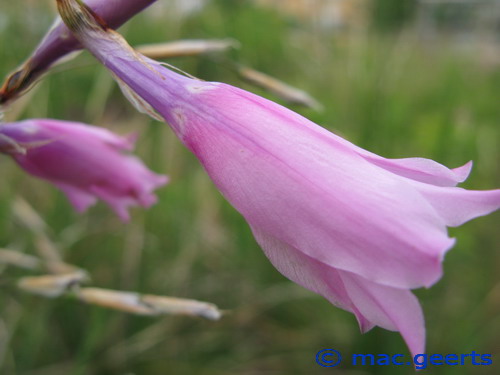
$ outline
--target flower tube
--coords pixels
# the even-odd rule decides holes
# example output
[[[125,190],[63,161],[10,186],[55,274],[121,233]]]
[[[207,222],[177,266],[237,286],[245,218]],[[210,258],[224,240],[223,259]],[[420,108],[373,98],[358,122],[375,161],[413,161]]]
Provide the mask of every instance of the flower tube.
[[[138,158],[123,153],[133,149],[134,141],[133,137],[121,137],[105,129],[84,124],[48,119],[33,119],[20,122],[0,124],[0,152],[11,156],[21,168],[34,176],[47,180],[64,192],[77,211],[82,212],[100,199],[107,203],[123,221],[129,220],[128,207],[135,205],[149,207],[157,201],[152,191],[168,182],[168,177],[152,173]]]
[[[59,19],[36,48],[34,52],[22,66],[8,76],[3,86],[0,90],[0,105],[3,105],[21,95],[35,83],[38,78],[54,64],[71,53],[80,50],[82,47],[76,38],[70,32],[63,22]],[[157,0],[87,0],[86,3],[94,12],[105,20],[112,28],[118,28],[129,19],[149,6]]]
[[[447,226],[457,226],[471,219],[497,210],[500,205],[500,190],[470,191],[454,187],[468,177],[471,163],[455,169],[449,169],[431,160],[421,158],[386,159],[358,147],[280,105],[226,84],[200,81],[182,76],[137,53],[115,32],[94,18],[88,10],[75,0],[58,0],[59,10],[63,19],[83,45],[121,82],[136,106],[148,113],[155,111],[166,120],[179,138],[197,157],[222,194],[247,220],[258,242],[274,266],[289,279],[325,297],[333,304],[351,312],[355,315],[363,332],[375,325],[400,332],[413,354],[424,353],[425,331],[422,311],[411,289],[434,284],[442,275],[443,255],[454,245],[454,239],[448,237]]]

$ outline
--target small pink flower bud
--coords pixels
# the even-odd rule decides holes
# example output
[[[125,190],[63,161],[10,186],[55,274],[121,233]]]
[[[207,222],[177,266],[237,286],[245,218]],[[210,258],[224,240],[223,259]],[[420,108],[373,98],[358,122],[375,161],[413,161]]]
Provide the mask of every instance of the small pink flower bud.
[[[129,220],[128,206],[138,205],[149,207],[157,201],[153,190],[167,183],[168,177],[152,173],[137,157],[124,153],[132,150],[134,145],[134,137],[121,137],[105,129],[84,124],[46,119],[33,119],[20,122],[0,124],[0,152],[10,155],[25,171],[35,176],[49,181],[65,193],[77,211],[82,212],[100,199],[108,203],[123,221]]]

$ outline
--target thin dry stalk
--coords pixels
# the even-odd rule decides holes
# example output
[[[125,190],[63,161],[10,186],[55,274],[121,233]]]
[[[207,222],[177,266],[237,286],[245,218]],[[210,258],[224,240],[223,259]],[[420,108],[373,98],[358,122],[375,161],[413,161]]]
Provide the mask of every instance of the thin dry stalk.
[[[245,66],[236,66],[236,71],[242,79],[254,85],[272,93],[278,97],[291,103],[301,105],[312,108],[316,110],[322,110],[322,105],[306,92],[269,75]]]
[[[42,262],[36,257],[29,255],[21,253],[17,251],[1,248],[0,249],[0,264],[16,266],[17,267],[29,270],[38,270],[42,268]]]
[[[171,42],[140,45],[135,47],[136,50],[145,55],[153,59],[166,59],[175,57],[196,56],[213,53],[218,53],[223,52],[229,49],[238,47],[239,45],[237,41],[230,39],[221,39],[219,40],[180,40]]]
[[[89,278],[86,272],[82,271],[78,272],[60,275],[47,275],[31,277],[24,277],[19,280],[18,286],[21,290],[49,298],[54,298],[59,297],[67,293],[71,288],[87,281]]]
[[[68,264],[63,261],[60,251],[54,241],[52,241],[48,233],[48,226],[42,218],[28,202],[17,196],[12,205],[12,209],[15,216],[22,224],[32,231],[35,238],[34,242],[36,246],[35,247],[42,261],[44,267],[50,274],[65,274],[77,272],[80,268]]]
[[[136,46],[135,49],[141,53],[153,59],[167,59],[176,57],[197,56],[216,53],[220,53],[230,49],[240,47],[237,41],[229,39],[223,39],[221,40],[182,40],[164,43],[149,44]],[[242,66],[232,61],[231,64],[242,79],[273,94],[282,99],[290,103],[312,108],[316,110],[322,110],[322,105],[306,92],[290,85],[276,78],[248,67]]]
[[[30,293],[49,298],[55,298],[65,296],[72,296],[85,303],[103,307],[133,314],[146,316],[177,315],[197,316],[212,320],[219,320],[222,314],[214,304],[194,300],[152,295],[143,295],[139,293],[98,288],[84,288],[80,286],[89,281],[89,275],[83,271],[62,275],[46,275],[31,277],[25,277],[19,280],[18,287],[22,290]]]
[[[132,292],[97,288],[81,287],[91,280],[88,272],[75,266],[61,262],[66,268],[67,272],[61,273],[62,269],[53,269],[52,274],[38,276],[24,277],[19,280],[17,284],[20,290],[48,298],[72,297],[86,303],[134,314],[147,316],[178,315],[196,316],[211,320],[219,320],[222,314],[215,304],[189,299],[183,299],[163,296],[143,294]],[[0,248],[0,263],[32,270],[43,269],[51,269],[39,258]]]

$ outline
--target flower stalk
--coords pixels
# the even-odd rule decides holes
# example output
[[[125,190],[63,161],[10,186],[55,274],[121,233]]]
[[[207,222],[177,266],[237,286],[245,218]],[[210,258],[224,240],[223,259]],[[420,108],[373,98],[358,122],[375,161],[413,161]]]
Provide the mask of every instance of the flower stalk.
[[[36,48],[34,53],[14,72],[9,75],[0,90],[0,105],[5,105],[17,98],[30,89],[43,74],[51,67],[67,58],[72,54],[82,49],[82,47],[78,40],[74,37],[63,22],[58,18],[49,32]],[[87,0],[86,4],[104,23],[115,29],[119,27],[135,15],[154,3],[157,0]]]

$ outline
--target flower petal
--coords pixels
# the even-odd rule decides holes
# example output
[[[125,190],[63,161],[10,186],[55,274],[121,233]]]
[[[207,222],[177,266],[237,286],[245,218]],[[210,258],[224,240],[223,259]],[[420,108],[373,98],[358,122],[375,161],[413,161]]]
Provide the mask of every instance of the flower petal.
[[[289,279],[305,288],[323,296],[334,305],[355,314],[362,331],[366,332],[374,326],[353,304],[345,288],[342,278],[337,270],[314,259],[270,235],[260,229],[255,227],[251,227],[254,236],[266,255],[277,270]]]
[[[127,222],[130,220],[130,215],[128,211],[128,207],[133,205],[136,203],[132,197],[125,195],[119,195],[113,194],[110,190],[105,187],[95,186],[91,186],[89,189],[90,192],[100,199],[107,203],[115,212],[122,221]]]
[[[454,169],[450,169],[432,160],[423,158],[386,159],[374,154],[368,153],[363,149],[364,153],[360,153],[364,158],[376,165],[400,176],[438,186],[455,186],[459,183],[465,181],[469,174],[472,167],[472,162],[469,162],[462,166]]]
[[[335,148],[325,144],[323,137],[306,128],[297,127],[256,108],[250,113],[245,112],[243,106],[234,107],[228,97],[224,116],[206,112],[198,114],[178,111],[179,117],[184,117],[184,138],[187,145],[196,154],[221,192],[243,215],[251,225],[262,228],[314,258],[333,267],[361,275],[375,282],[395,287],[412,288],[434,283],[441,275],[441,262],[443,255],[455,242],[447,236],[443,220],[426,200],[409,181],[376,166],[341,145]],[[259,125],[252,127],[251,120]]]
[[[65,193],[68,199],[78,212],[82,213],[97,202],[97,198],[84,190],[64,183],[55,183],[54,185],[58,187],[62,191]]]
[[[343,281],[348,294],[354,304],[365,317],[373,323],[383,328],[400,332],[414,357],[417,354],[421,354],[425,352],[425,326],[423,314],[421,307],[416,297],[408,290],[393,288],[370,282],[357,275],[340,271],[339,273]]]
[[[442,188],[430,185],[418,183],[413,184],[442,218],[447,226],[457,227],[474,218],[486,215],[500,209],[500,190],[491,190],[483,191],[467,190],[455,187]]]
[[[336,306],[355,314],[361,329],[364,333],[375,325],[386,329],[400,332],[413,355],[424,353],[425,347],[425,328],[422,310],[415,296],[408,290],[393,288],[373,283],[359,276],[333,268],[310,257],[293,247],[277,239],[258,228],[251,227],[256,239],[273,265],[286,277],[304,287],[323,296]]]
[[[90,136],[95,140],[99,140],[103,143],[109,145],[117,150],[128,151],[133,151],[137,137],[136,133],[125,136],[120,136],[104,128],[94,126],[90,126],[86,124],[77,122],[61,121],[49,119],[31,119],[30,122],[34,124],[38,124],[39,128],[43,129],[53,137],[56,136],[55,139],[65,136],[70,136],[74,138],[79,136],[88,138]]]

